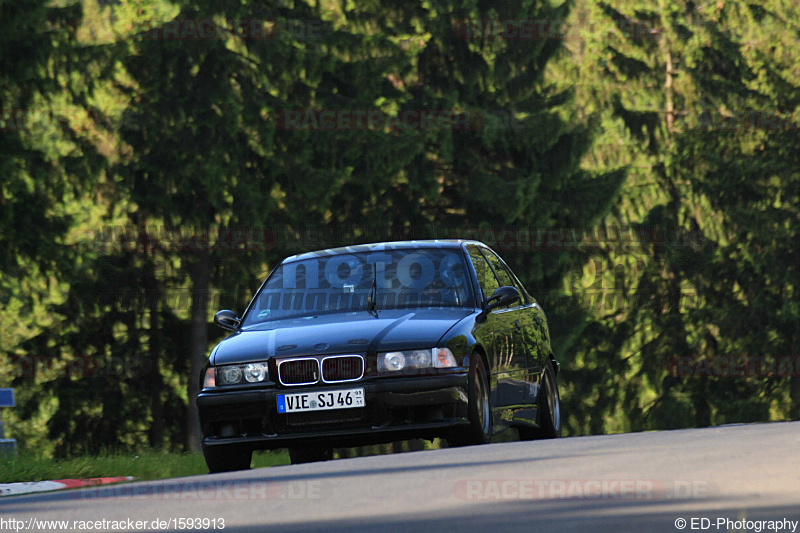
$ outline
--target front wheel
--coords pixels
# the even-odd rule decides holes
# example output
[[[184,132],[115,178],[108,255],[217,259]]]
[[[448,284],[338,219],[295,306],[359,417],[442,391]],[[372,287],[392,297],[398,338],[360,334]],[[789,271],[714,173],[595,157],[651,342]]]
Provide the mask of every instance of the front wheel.
[[[252,451],[250,450],[228,446],[209,446],[203,445],[202,449],[206,463],[210,473],[227,472],[241,470],[246,470],[250,468],[252,456]]]
[[[537,402],[538,406],[538,410],[539,428],[519,428],[520,439],[525,440],[556,438],[561,436],[562,430],[560,412],[560,398],[555,373],[552,362],[548,360],[543,374],[542,381]]]
[[[490,441],[492,434],[492,419],[489,395],[489,381],[487,372],[481,356],[476,353],[471,358],[468,380],[468,412],[469,426],[454,436],[447,438],[448,446],[460,446],[485,444]]]

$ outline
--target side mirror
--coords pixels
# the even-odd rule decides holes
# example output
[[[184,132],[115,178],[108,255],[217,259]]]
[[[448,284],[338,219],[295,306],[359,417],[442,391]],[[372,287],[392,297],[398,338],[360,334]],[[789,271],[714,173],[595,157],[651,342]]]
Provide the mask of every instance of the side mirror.
[[[503,286],[496,289],[486,302],[486,311],[489,312],[497,308],[506,306],[522,299],[518,290],[518,289],[512,286]]]
[[[219,310],[214,317],[214,323],[220,327],[227,330],[236,331],[241,321],[234,311],[228,310]]]

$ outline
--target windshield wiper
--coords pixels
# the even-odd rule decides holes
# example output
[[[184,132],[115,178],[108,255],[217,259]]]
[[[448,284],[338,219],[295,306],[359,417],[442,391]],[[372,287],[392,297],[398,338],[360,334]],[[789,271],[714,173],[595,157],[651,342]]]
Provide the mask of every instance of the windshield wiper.
[[[369,297],[368,296],[367,309],[372,316],[373,312],[376,319],[378,316],[377,303],[377,263],[373,263],[373,277],[372,284]]]

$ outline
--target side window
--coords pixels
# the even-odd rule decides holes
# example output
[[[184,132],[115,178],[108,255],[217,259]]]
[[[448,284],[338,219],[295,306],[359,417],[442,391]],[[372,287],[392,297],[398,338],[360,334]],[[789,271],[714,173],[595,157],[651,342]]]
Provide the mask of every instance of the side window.
[[[497,256],[489,250],[485,249],[483,251],[495,273],[501,286],[515,286],[515,285],[505,267]]]
[[[498,279],[501,286],[512,286],[517,288],[520,292],[521,297],[524,304],[525,298],[524,293],[513,275],[497,255],[490,250],[484,248],[483,251],[489,263],[493,269]],[[517,306],[521,304],[513,304]]]
[[[479,284],[483,294],[483,298],[487,298],[500,286],[497,281],[489,265],[478,247],[474,245],[467,245],[467,251],[477,274]]]

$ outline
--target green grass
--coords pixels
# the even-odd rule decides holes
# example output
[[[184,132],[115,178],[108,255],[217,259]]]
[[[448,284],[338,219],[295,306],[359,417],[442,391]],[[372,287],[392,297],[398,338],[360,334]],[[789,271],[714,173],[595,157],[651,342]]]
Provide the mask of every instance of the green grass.
[[[146,451],[141,453],[112,453],[68,459],[45,459],[28,455],[10,456],[0,455],[0,483],[82,478],[128,476],[132,476],[139,480],[150,480],[209,473],[201,453],[176,453],[153,451]],[[284,450],[269,452],[254,452],[252,467],[257,468],[289,464],[288,453]]]

